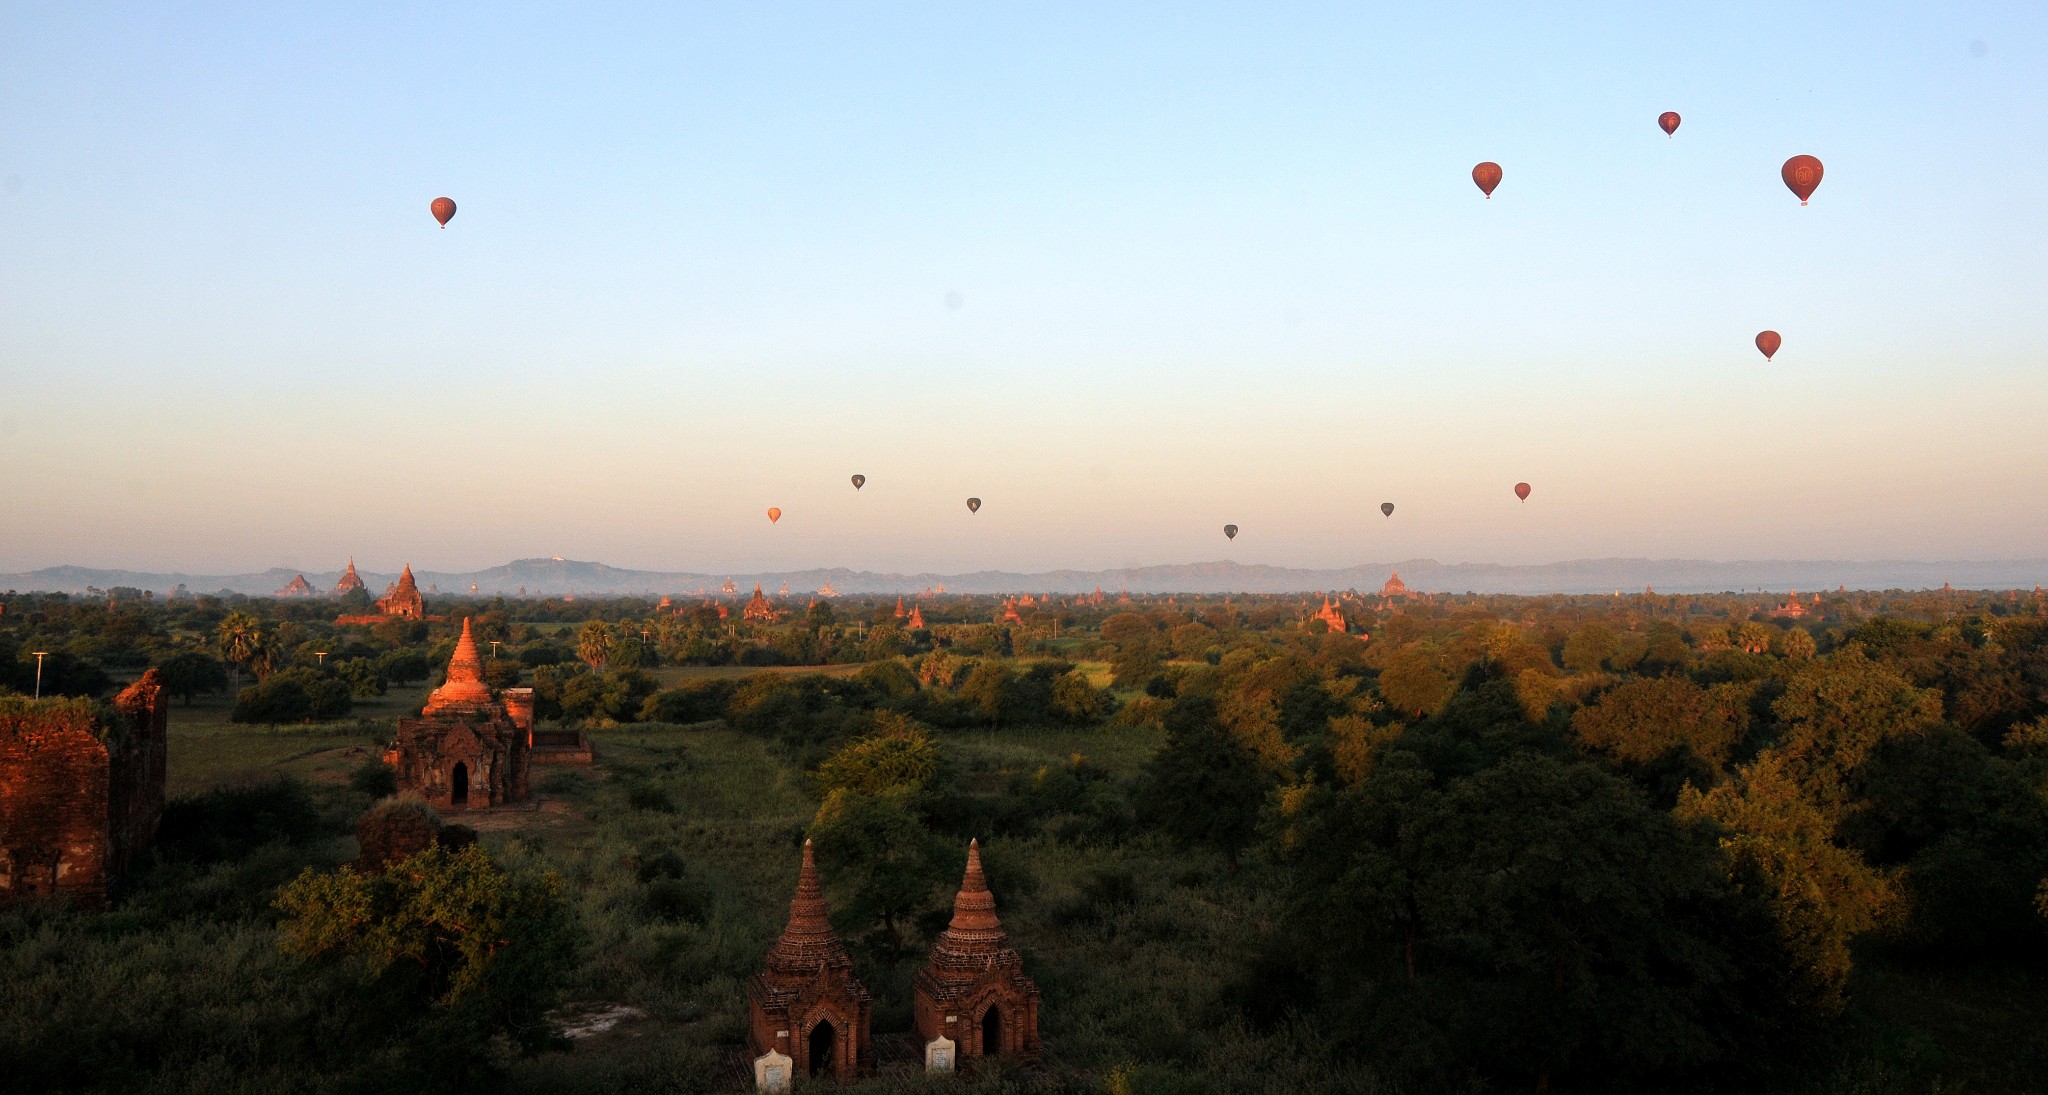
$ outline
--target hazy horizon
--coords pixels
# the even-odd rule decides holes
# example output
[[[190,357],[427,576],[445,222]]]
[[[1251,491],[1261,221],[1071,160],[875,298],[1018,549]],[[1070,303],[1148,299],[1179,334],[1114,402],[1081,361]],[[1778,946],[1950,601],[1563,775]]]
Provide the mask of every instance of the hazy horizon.
[[[1077,4],[970,13],[947,7],[585,11],[8,6],[0,20],[0,572],[56,565],[231,571],[346,557],[474,569],[536,554],[718,572],[828,565],[896,572],[1110,567],[1218,556],[1273,566],[1349,566],[1359,559],[2014,559],[2043,553],[2048,341],[2048,217],[2034,189],[2048,171],[2048,10],[1743,4],[1655,14],[1622,4],[1563,16],[1458,5],[1377,15],[1334,5],[1278,10],[1175,9],[1171,19]],[[1827,178],[1804,209],[1777,179],[1791,154],[1821,156]],[[1467,177],[1480,159],[1506,169],[1491,201]],[[1771,364],[1750,343],[1763,327],[1786,339]],[[426,210],[445,193],[460,209],[444,232]],[[1685,119],[1670,140],[1654,124],[1667,108]]]

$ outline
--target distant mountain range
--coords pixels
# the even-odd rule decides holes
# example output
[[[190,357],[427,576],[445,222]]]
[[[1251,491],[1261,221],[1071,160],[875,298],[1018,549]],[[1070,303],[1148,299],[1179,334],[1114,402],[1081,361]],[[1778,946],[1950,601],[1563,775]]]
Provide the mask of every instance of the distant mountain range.
[[[913,594],[942,586],[950,593],[1129,591],[1135,593],[1279,593],[1353,589],[1377,590],[1394,571],[1416,591],[1539,594],[1655,590],[1674,593],[1754,590],[1899,589],[1939,588],[1945,584],[1967,589],[2029,588],[2048,580],[2048,559],[1993,561],[1716,561],[1607,558],[1524,565],[1440,562],[1418,559],[1327,569],[1290,568],[1219,561],[1098,570],[894,574],[840,568],[729,574],[629,570],[587,561],[535,557],[473,572],[413,571],[421,589],[444,596],[467,595],[474,584],[479,595],[689,595],[701,590],[714,595],[728,577],[745,593],[757,582],[772,593],[786,582],[792,595],[807,595],[828,583],[838,594]],[[301,573],[319,594],[333,589],[341,572],[280,568],[234,575],[162,573],[62,566],[0,576],[0,590],[83,593],[87,588],[135,587],[165,594],[182,584],[192,593],[230,592],[261,596],[281,590]],[[396,580],[397,574],[359,571],[374,595]]]

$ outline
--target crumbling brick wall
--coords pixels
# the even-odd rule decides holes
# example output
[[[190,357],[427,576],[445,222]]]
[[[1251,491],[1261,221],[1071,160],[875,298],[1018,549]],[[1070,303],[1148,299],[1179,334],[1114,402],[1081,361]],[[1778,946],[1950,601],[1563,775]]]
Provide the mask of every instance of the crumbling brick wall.
[[[114,707],[122,732],[102,736],[108,748],[108,834],[107,871],[117,876],[133,869],[156,843],[165,803],[168,697],[157,670],[152,669],[116,697]]]
[[[0,896],[22,898],[64,894],[89,907],[105,906],[109,881],[132,867],[154,844],[163,811],[167,705],[159,677],[152,669],[108,706],[81,699],[0,698]]]

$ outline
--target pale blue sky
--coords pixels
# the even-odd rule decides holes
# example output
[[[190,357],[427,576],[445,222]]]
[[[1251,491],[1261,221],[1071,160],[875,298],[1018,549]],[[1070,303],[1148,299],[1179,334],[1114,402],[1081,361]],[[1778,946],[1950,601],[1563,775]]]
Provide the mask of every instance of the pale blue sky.
[[[1212,559],[1330,565],[1409,556],[1519,563],[1588,556],[1988,558],[2048,555],[2048,201],[2048,7],[2012,4],[1580,5],[1567,17],[1521,5],[965,5],[478,6],[428,15],[415,6],[0,3],[0,570],[69,563],[199,569],[413,562],[451,570],[544,553],[671,569],[1052,567]],[[1821,156],[1827,179],[1804,210],[1777,179],[1791,154]],[[1490,202],[1467,174],[1483,158],[1506,169]],[[1771,365],[1750,344],[1767,326],[1786,337]],[[446,232],[426,212],[442,193],[461,204]],[[1668,108],[1686,119],[1670,141],[1654,125]]]

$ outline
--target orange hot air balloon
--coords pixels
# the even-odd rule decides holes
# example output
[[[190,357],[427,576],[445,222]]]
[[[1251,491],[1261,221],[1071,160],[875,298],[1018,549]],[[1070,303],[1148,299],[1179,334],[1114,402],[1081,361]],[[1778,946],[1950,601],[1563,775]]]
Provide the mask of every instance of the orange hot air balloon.
[[[1681,122],[1681,117],[1677,112],[1667,111],[1659,116],[1658,123],[1667,136],[1673,135]]]
[[[1519,499],[1525,502],[1531,492],[1531,486],[1526,482],[1521,482],[1516,484],[1514,490]]]
[[[1502,168],[1497,164],[1489,161],[1477,164],[1472,171],[1472,178],[1488,199],[1503,177]]]
[[[1821,161],[1811,155],[1796,155],[1787,160],[1781,169],[1781,176],[1785,184],[1800,200],[1802,206],[1806,206],[1811,195],[1821,183],[1824,171]]]
[[[782,511],[777,507],[770,507],[767,511],[767,515],[772,524],[779,521]]]
[[[444,196],[433,200],[430,205],[430,211],[443,229],[456,213],[456,203],[451,199]]]
[[[1226,524],[1223,529],[1227,539],[1234,539],[1238,531],[1238,526],[1234,524]]]
[[[851,481],[857,490],[863,487],[866,481],[865,475],[861,474],[855,474],[851,477]]]
[[[1381,510],[1384,516],[1390,517],[1395,509],[1395,505],[1389,501],[1381,504]]]
[[[977,512],[981,506],[981,500],[977,497],[971,497],[966,500],[966,504],[971,513]]]
[[[1755,344],[1765,357],[1767,361],[1771,360],[1782,344],[1782,338],[1776,331],[1766,330],[1759,333],[1755,339]]]

